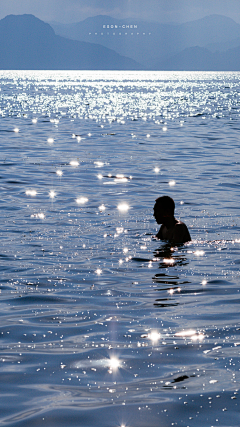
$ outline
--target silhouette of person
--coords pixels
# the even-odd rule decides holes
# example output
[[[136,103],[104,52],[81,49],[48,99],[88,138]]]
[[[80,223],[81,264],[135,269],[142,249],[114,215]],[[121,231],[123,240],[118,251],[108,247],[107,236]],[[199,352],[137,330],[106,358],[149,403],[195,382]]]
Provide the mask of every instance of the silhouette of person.
[[[163,196],[156,199],[155,204],[153,209],[154,211],[153,216],[155,217],[157,224],[162,224],[156,236],[159,239],[163,240],[167,240],[171,243],[175,244],[179,244],[187,242],[191,240],[191,237],[187,227],[184,223],[174,217],[175,204],[173,199],[168,196]]]

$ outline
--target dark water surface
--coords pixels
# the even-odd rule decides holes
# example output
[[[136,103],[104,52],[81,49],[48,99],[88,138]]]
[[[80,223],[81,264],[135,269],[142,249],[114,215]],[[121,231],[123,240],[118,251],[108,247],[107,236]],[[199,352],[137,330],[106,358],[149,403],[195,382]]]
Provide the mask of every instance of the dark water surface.
[[[1,157],[0,180],[1,195],[0,204],[2,221],[0,261],[1,269],[0,294],[0,425],[6,426],[97,427],[240,426],[239,400],[240,360],[239,276],[240,252],[239,204],[240,180],[240,73],[80,72],[15,72],[0,72],[0,135]],[[176,201],[176,216],[182,218],[188,226],[193,239],[189,244],[174,248],[152,237],[157,229],[152,213],[154,199],[167,193]]]

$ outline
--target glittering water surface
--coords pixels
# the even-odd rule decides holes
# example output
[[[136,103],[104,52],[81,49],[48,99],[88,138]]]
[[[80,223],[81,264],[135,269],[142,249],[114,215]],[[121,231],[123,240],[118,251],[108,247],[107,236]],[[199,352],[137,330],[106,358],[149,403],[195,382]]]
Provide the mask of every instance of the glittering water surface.
[[[232,426],[240,426],[239,403],[240,336],[239,303],[240,232],[239,227],[239,192],[240,186],[239,159],[240,73],[80,72],[8,72],[0,72],[1,206],[0,371],[1,378],[0,423],[7,426],[97,426],[101,427]],[[192,238],[189,244],[174,248],[153,238],[157,229],[152,214],[154,199],[167,193],[176,201],[176,216],[182,218],[188,225]]]

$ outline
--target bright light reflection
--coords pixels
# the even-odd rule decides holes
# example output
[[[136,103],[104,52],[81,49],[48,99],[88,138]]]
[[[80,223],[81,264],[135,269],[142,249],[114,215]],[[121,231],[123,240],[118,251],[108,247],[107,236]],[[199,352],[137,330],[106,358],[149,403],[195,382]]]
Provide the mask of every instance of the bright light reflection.
[[[124,228],[122,227],[117,227],[116,230],[117,233],[120,234],[124,232]]]
[[[161,336],[160,333],[159,333],[156,331],[152,331],[148,334],[148,338],[152,341],[155,342],[159,340]]]
[[[193,336],[197,333],[196,332],[195,330],[187,330],[185,331],[178,332],[174,335],[177,336],[182,337]]]
[[[176,182],[174,180],[170,180],[172,181],[169,181],[169,186],[175,186]]]
[[[49,192],[49,196],[52,200],[56,195],[56,194],[54,190],[52,190]]]
[[[84,197],[79,197],[81,198],[77,198],[76,201],[78,204],[86,204],[84,203],[88,202],[88,198]]]
[[[159,167],[155,167],[154,170],[155,173],[159,173],[160,169]]]
[[[165,126],[161,129],[165,132],[167,131],[167,127]]]
[[[124,254],[128,253],[128,248],[126,246],[124,249],[123,247],[123,252]]]
[[[113,180],[116,182],[122,182],[120,183],[124,182],[128,182],[128,180],[125,176],[124,178],[124,175],[116,175],[116,178]]]
[[[33,197],[37,195],[37,191],[35,190],[26,190],[25,194],[28,196],[32,196]]]
[[[101,205],[97,208],[101,211],[105,211],[106,207],[105,208],[104,204]]]
[[[104,165],[104,163],[100,161],[95,161],[94,164],[98,167],[103,167]]]
[[[204,279],[202,282],[202,285],[206,285],[207,284],[207,280]]]
[[[54,139],[52,138],[48,138],[47,142],[50,144],[53,144],[54,143]]]
[[[70,163],[70,164],[72,167],[76,167],[79,166],[79,162],[75,160],[72,160]]]
[[[195,341],[199,340],[197,341],[202,341],[204,339],[204,335],[202,334],[196,334],[192,336],[191,335],[191,340]]]
[[[58,176],[62,176],[63,174],[62,170],[57,170],[56,173]]]
[[[121,365],[119,359],[115,358],[117,357],[111,357],[109,363],[110,361],[109,366],[110,364],[109,368],[112,370],[117,370]]]
[[[103,175],[102,174],[99,174],[97,175],[98,179],[101,179],[99,180],[103,179]]]
[[[121,212],[127,212],[129,208],[129,205],[126,203],[120,203],[117,207],[117,209]]]
[[[168,258],[170,259],[164,258],[163,261],[165,264],[169,264],[170,265],[174,264],[174,262],[175,262],[173,258]]]
[[[32,123],[35,124],[37,123],[37,119],[35,117],[33,120],[32,118]]]
[[[198,250],[193,253],[197,256],[202,256],[206,253],[202,250]]]
[[[39,214],[32,214],[31,217],[32,218],[44,219],[45,217],[46,216],[42,213],[37,213]]]
[[[14,128],[14,132],[17,133],[19,132],[19,129],[18,128]]]
[[[103,271],[99,268],[94,272],[98,275],[100,275],[102,272]]]
[[[168,293],[173,294],[174,292],[174,290],[173,289],[169,289],[168,292]]]

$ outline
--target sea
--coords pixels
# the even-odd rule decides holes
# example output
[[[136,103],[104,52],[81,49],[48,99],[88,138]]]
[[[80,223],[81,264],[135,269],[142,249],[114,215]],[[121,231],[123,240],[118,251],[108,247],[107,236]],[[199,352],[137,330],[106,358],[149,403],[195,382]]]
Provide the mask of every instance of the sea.
[[[166,427],[170,426],[199,427],[233,427],[240,425],[239,397],[240,377],[240,221],[239,216],[240,176],[240,72],[68,71],[0,71],[0,207],[1,211],[0,292],[0,425],[12,427]],[[155,238],[158,228],[153,215],[153,207],[157,197],[168,194],[176,203],[175,215],[188,225],[192,240],[186,244],[175,246]]]

